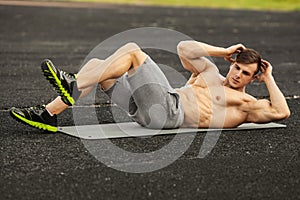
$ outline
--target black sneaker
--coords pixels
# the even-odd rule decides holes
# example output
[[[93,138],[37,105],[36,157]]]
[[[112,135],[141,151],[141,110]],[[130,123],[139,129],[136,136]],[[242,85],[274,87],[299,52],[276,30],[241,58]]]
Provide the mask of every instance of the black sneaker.
[[[45,59],[41,64],[41,68],[42,70],[44,75],[54,87],[58,93],[61,97],[62,101],[66,104],[70,106],[74,105],[75,101],[77,100],[81,93],[82,92],[78,90],[77,86],[76,77],[77,79],[76,74],[69,74],[61,70],[57,69],[49,59]]]
[[[23,123],[39,129],[53,132],[57,132],[58,131],[57,126],[57,117],[56,115],[52,116],[49,114],[44,105],[40,106],[37,106],[28,108],[20,109],[15,107],[11,108],[9,112],[12,117],[16,120]]]

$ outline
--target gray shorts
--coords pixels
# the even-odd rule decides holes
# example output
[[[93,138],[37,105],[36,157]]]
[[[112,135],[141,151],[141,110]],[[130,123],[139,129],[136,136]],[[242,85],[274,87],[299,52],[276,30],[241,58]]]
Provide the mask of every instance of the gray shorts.
[[[105,92],[111,99],[115,103],[128,112],[130,117],[142,126],[149,128],[160,129],[165,129],[178,128],[182,125],[184,117],[184,113],[180,102],[179,95],[170,85],[164,74],[153,60],[148,56],[144,63],[137,69],[135,73],[129,76],[127,73],[120,77],[112,87]]]

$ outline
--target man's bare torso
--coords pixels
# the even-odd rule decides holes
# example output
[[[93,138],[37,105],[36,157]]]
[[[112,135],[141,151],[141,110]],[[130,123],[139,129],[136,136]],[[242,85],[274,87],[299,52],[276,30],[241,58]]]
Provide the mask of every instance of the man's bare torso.
[[[246,113],[248,103],[256,100],[255,98],[245,93],[237,91],[223,85],[225,78],[218,73],[205,72],[197,75],[193,75],[184,87],[176,89],[180,96],[180,100],[184,110],[185,119],[182,127],[193,127],[212,128],[235,127],[247,121],[247,111]]]

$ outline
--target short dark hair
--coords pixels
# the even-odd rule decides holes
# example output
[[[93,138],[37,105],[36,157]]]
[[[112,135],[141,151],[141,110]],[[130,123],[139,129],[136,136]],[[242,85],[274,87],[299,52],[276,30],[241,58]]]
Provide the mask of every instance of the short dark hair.
[[[260,53],[253,49],[248,48],[243,50],[236,55],[236,62],[244,64],[248,64],[257,63],[257,69],[254,74],[255,76],[261,69],[261,61],[262,57],[261,57]]]

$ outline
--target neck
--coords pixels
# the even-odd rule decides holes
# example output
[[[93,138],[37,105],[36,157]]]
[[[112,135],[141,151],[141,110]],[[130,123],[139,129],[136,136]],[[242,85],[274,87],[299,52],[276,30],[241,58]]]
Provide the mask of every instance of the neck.
[[[241,92],[245,93],[245,87],[246,89],[245,85],[244,87],[237,88],[233,87],[230,85],[228,80],[226,78],[225,81],[223,83],[224,86],[235,90]]]

